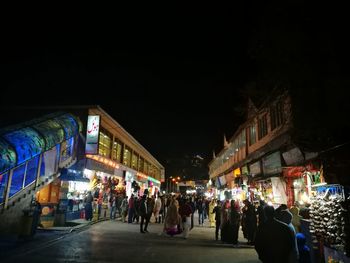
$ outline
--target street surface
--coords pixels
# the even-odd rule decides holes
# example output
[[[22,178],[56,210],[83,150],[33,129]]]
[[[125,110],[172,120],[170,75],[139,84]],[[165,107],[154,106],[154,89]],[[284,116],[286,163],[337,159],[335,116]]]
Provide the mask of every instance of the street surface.
[[[151,223],[148,228],[149,233],[141,234],[137,223],[133,224],[123,223],[119,221],[104,221],[85,228],[79,232],[68,234],[56,241],[47,243],[39,247],[33,248],[26,252],[19,253],[15,253],[0,262],[79,262],[99,262],[103,263],[112,262],[123,262],[130,263],[137,262],[188,263],[203,263],[208,262],[219,263],[238,262],[255,263],[260,262],[257,258],[254,248],[244,245],[245,241],[240,237],[241,244],[241,248],[235,248],[231,245],[223,244],[219,241],[214,240],[215,232],[215,228],[210,228],[206,225],[202,226],[195,225],[190,234],[189,238],[186,240],[179,236],[172,237],[160,235],[162,228],[161,224]]]

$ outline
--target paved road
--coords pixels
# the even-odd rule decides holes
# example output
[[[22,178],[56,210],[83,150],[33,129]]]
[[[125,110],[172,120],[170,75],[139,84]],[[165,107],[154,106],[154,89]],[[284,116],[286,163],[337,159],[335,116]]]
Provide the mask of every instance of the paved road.
[[[123,223],[119,221],[105,221],[86,228],[80,232],[69,234],[57,241],[42,245],[40,248],[35,248],[25,253],[14,255],[2,262],[100,262],[124,262],[131,263],[135,262],[170,263],[191,263],[216,262],[214,263],[239,262],[254,263],[258,262],[256,253],[254,249],[249,247],[234,248],[230,245],[223,244],[214,240],[214,229],[206,226],[202,227],[197,226],[190,232],[190,237],[186,240],[179,236],[174,237],[160,236],[162,226],[154,223],[150,224],[149,229],[150,233],[143,234],[139,233],[139,225]]]

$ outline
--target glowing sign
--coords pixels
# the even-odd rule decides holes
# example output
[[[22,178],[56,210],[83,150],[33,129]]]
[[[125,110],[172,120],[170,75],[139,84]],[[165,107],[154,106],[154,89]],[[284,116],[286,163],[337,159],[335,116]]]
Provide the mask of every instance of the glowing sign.
[[[98,115],[89,115],[88,118],[87,128],[86,141],[86,148],[85,150],[86,154],[97,154],[98,152],[99,129],[100,125],[100,116]]]
[[[118,163],[102,156],[96,155],[91,155],[87,154],[86,157],[90,159],[96,160],[96,161],[104,164],[110,167],[114,168],[119,169],[119,166],[120,167]]]

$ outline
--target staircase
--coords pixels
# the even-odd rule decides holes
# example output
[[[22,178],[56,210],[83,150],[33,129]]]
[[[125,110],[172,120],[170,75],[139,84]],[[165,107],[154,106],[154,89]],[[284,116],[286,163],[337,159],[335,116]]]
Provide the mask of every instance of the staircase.
[[[52,182],[61,175],[60,170],[63,168],[68,168],[75,164],[77,160],[73,159],[61,166],[57,173],[49,176],[41,177],[39,183],[37,187],[35,186],[35,182],[29,185],[25,188],[12,197],[9,201],[7,208],[5,208],[1,204],[0,211],[0,234],[19,234],[21,230],[21,222],[23,215],[23,209],[29,208],[31,202],[36,192],[40,190]]]

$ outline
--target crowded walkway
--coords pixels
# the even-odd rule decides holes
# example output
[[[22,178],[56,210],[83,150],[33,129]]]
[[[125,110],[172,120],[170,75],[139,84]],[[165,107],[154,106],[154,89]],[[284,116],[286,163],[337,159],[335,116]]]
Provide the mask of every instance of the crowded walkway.
[[[189,262],[193,263],[200,262],[231,262],[239,262],[254,263],[259,262],[257,255],[254,249],[249,247],[235,248],[228,244],[224,244],[215,240],[215,228],[209,228],[209,221],[205,220],[203,226],[198,226],[198,221],[195,213],[195,227],[190,231],[189,238],[185,240],[180,236],[173,237],[161,235],[163,225],[151,221],[146,234],[141,234],[139,224],[135,223],[128,224],[117,220],[111,220],[105,221],[92,225],[81,232],[69,234],[55,242],[51,242],[50,245],[45,245],[27,250],[25,253],[13,255],[7,258],[5,262],[12,262],[22,260],[26,260],[26,262],[47,262],[49,257],[51,262],[170,262]],[[244,239],[240,236],[239,241],[244,243]]]

